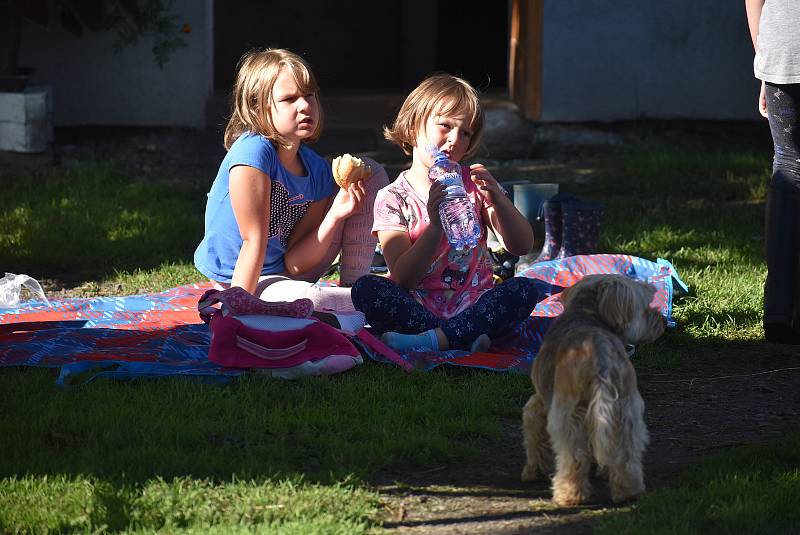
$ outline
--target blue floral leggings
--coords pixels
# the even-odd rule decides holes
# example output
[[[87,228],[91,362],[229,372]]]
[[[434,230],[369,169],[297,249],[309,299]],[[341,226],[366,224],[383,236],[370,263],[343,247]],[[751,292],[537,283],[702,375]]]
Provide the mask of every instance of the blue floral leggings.
[[[486,334],[491,338],[499,337],[510,332],[529,316],[538,301],[545,296],[538,289],[536,280],[523,277],[513,277],[485,292],[475,304],[449,319],[438,318],[421,304],[406,290],[387,278],[368,274],[358,279],[352,287],[351,296],[356,309],[364,312],[368,322],[377,334],[392,331],[405,334],[416,334],[438,327],[442,329],[452,349],[469,349],[473,341],[481,334]]]

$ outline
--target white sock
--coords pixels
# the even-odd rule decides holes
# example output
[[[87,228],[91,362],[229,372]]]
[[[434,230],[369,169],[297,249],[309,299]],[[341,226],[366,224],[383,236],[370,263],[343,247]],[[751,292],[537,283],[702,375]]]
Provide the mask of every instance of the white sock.
[[[381,341],[390,347],[400,352],[415,348],[421,348],[429,350],[439,350],[438,337],[433,329],[417,334],[402,334],[394,332],[386,332],[381,337]]]

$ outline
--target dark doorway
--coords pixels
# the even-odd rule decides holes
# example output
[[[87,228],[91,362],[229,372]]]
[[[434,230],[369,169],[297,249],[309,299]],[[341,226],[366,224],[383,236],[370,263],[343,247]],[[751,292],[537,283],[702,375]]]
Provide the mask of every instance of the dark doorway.
[[[508,77],[508,2],[489,2],[482,4],[482,8],[471,8],[462,1],[450,0],[438,0],[437,13],[436,68],[463,77],[480,90],[506,88]]]
[[[233,84],[237,62],[243,53],[254,47],[279,47],[291,49],[308,60],[324,92],[341,90],[349,93],[390,92],[406,92],[433,70],[442,70],[464,77],[481,90],[507,88],[508,26],[508,2],[488,3],[478,8],[467,8],[463,1],[447,0],[380,0],[357,0],[288,2],[272,0],[226,0],[214,2],[214,87],[216,92],[228,92]]]
[[[344,89],[350,92],[397,89],[402,86],[403,66],[403,42],[401,38],[403,1],[346,0],[334,2],[314,0],[299,2],[252,0],[225,0],[214,3],[214,83],[215,91],[229,91],[233,85],[237,62],[243,53],[254,47],[288,48],[302,56],[310,63],[323,91]]]

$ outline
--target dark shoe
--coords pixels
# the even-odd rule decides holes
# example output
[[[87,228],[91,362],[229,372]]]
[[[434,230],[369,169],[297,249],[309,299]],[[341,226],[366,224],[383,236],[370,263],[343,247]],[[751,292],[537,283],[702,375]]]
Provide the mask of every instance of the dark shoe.
[[[778,323],[765,323],[764,326],[765,338],[768,342],[780,344],[800,345],[800,334],[789,325]]]

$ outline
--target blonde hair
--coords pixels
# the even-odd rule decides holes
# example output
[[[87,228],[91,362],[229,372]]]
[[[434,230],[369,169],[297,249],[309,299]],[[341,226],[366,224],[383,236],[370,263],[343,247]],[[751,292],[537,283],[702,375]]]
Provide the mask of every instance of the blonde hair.
[[[243,55],[237,66],[237,75],[232,94],[231,113],[224,134],[224,145],[227,150],[242,133],[249,132],[262,135],[282,146],[289,146],[291,142],[279,134],[274,125],[271,114],[273,103],[272,90],[281,70],[285,68],[291,73],[298,88],[304,94],[316,93],[319,117],[315,131],[305,142],[312,142],[319,138],[322,130],[323,118],[322,108],[319,103],[319,88],[307,62],[296,54],[285,49],[254,49]]]
[[[384,126],[384,135],[386,139],[400,146],[406,155],[411,155],[420,129],[432,114],[445,115],[455,112],[463,112],[468,116],[473,116],[470,125],[472,132],[469,146],[464,156],[466,158],[474,154],[480,144],[483,126],[483,116],[477,91],[464,79],[443,73],[430,76],[421,82],[406,98],[391,128]]]

